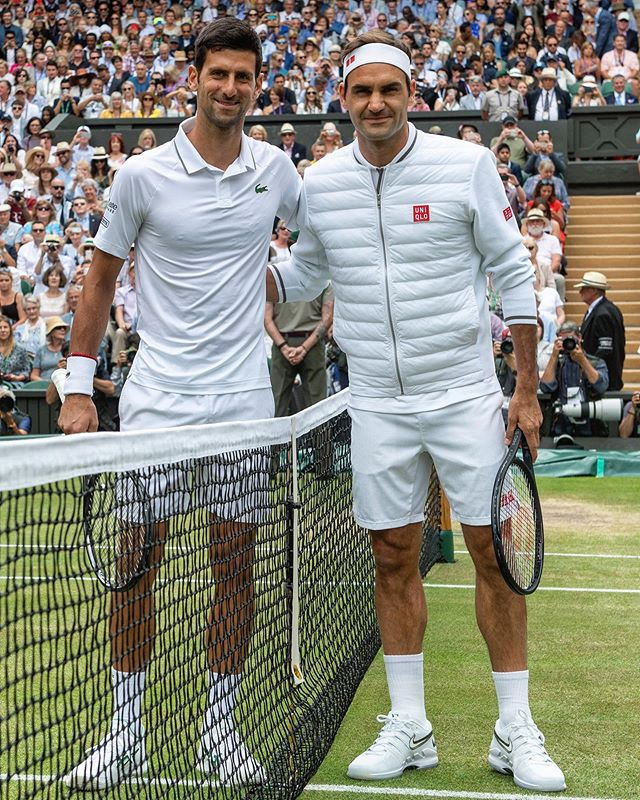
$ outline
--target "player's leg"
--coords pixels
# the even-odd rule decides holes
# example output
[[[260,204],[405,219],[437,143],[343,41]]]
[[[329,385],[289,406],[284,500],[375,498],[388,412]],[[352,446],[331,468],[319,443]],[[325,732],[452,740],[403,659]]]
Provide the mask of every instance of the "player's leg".
[[[166,523],[157,521],[154,527],[154,546],[150,555],[149,568],[130,590],[112,594],[110,604],[111,673],[113,705],[110,729],[100,742],[89,750],[86,758],[65,776],[64,782],[71,788],[87,790],[109,788],[132,776],[146,771],[145,734],[141,713],[146,677],[146,668],[152,656],[155,637],[155,612],[154,583],[162,559],[166,534]],[[128,381],[123,391],[120,404],[121,430],[140,430],[165,427],[175,422],[182,410],[181,396],[140,387]],[[153,516],[157,520],[167,516],[167,511],[177,514],[183,511],[187,499],[179,472],[169,471],[148,480],[142,478],[151,502]],[[185,424],[194,421],[187,418]]]
[[[373,745],[350,764],[347,775],[360,779],[382,779],[400,776],[407,767],[425,768],[437,765],[437,753],[431,725],[426,718],[424,699],[422,643],[427,619],[427,611],[419,567],[423,512],[427,493],[430,462],[421,449],[413,415],[377,414],[352,410],[352,453],[354,477],[354,514],[359,524],[370,529],[376,574],[375,589],[376,609],[380,627],[391,706],[390,713],[378,717],[384,727]]]
[[[527,788],[549,791],[564,789],[564,777],[544,749],[544,738],[533,721],[529,707],[527,657],[527,613],[524,598],[516,595],[508,588],[499,570],[493,548],[490,524],[491,493],[498,466],[504,454],[504,426],[501,413],[502,395],[497,391],[491,395],[458,403],[425,419],[429,448],[455,517],[461,522],[466,542],[476,570],[476,617],[489,651],[498,702],[499,712],[489,758],[492,767],[513,775],[516,783]],[[503,749],[499,741],[506,743]]]
[[[207,464],[197,472],[194,498],[197,505],[208,509],[212,515],[210,556],[215,587],[215,595],[209,614],[205,639],[210,673],[207,705],[202,727],[198,766],[203,772],[215,772],[224,784],[260,783],[265,780],[264,770],[251,753],[238,730],[235,711],[253,631],[254,613],[253,569],[257,526],[267,522],[268,494],[271,459],[270,448],[243,458],[238,462],[229,457]],[[236,394],[215,399],[215,417],[223,421],[237,412],[238,404],[242,402],[244,419],[263,419],[271,416],[273,409],[273,396],[270,389]]]

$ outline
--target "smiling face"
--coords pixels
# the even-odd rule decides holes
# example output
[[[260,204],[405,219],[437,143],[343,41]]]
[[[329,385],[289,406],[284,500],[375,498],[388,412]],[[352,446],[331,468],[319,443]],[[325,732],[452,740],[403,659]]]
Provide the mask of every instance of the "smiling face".
[[[411,89],[407,89],[407,81],[404,72],[398,68],[388,64],[374,63],[361,66],[349,73],[346,89],[343,83],[340,87],[341,99],[348,111],[359,137],[371,142],[391,141],[402,137],[406,128],[409,101],[415,91],[415,81],[411,81]]]
[[[7,321],[0,319],[0,342],[5,343],[10,339],[11,335],[11,327]]]
[[[206,119],[209,125],[221,130],[226,130],[237,127],[241,127],[246,113],[258,95],[262,87],[262,77],[255,78],[256,57],[253,52],[228,50],[208,51],[202,69],[198,73],[193,65],[189,67],[188,82],[190,90],[197,92],[198,110]]]

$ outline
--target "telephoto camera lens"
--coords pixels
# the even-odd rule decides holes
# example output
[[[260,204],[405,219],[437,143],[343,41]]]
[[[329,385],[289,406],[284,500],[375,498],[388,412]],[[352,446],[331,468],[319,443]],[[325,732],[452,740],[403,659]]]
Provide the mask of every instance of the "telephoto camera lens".
[[[571,352],[575,350],[577,346],[577,340],[573,337],[569,336],[565,338],[564,337],[562,345],[563,350],[567,352]]]

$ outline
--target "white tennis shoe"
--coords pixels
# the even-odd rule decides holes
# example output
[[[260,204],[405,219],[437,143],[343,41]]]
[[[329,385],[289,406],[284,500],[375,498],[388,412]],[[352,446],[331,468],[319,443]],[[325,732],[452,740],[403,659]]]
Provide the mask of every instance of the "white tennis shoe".
[[[229,786],[252,785],[257,785],[265,783],[267,779],[266,772],[260,763],[255,759],[242,738],[230,721],[222,721],[213,726],[210,730],[203,733],[198,751],[197,769],[206,774],[217,774],[221,784]]]
[[[139,735],[133,734],[121,720],[113,720],[111,731],[95,746],[88,751],[86,758],[63,778],[63,782],[69,789],[85,791],[109,789],[133,776],[140,776],[148,771],[145,748],[144,731],[141,726]]]
[[[513,776],[514,783],[521,787],[538,791],[562,791],[567,787],[563,773],[550,757],[544,746],[545,738],[530,716],[520,710],[520,718],[506,727],[497,721],[488,757],[489,765],[496,771]]]
[[[422,769],[435,767],[438,763],[438,758],[435,740],[430,722],[427,728],[411,720],[402,719],[396,713],[387,715],[379,715],[376,720],[384,725],[372,746],[352,761],[347,770],[348,777],[361,780],[382,780],[400,776],[407,768]]]

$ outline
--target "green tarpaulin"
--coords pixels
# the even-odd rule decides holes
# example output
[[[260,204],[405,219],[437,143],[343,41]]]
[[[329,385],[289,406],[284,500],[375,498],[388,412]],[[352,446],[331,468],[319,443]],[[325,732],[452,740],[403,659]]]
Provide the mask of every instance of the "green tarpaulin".
[[[535,467],[536,476],[555,477],[594,476],[598,477],[607,476],[640,476],[640,450],[627,452],[610,450],[579,450],[567,449],[553,450],[545,449],[539,451]]]

